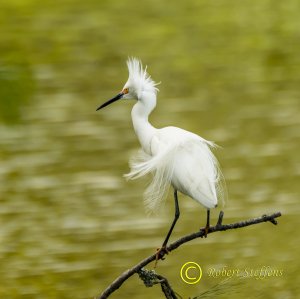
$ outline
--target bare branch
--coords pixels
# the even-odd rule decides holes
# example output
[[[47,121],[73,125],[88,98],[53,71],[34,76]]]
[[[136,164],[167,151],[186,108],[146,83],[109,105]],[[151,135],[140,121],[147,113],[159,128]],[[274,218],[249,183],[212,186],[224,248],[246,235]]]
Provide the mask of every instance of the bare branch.
[[[178,299],[175,292],[174,291],[170,285],[167,279],[163,276],[158,274],[153,270],[148,270],[143,268],[138,271],[139,276],[144,283],[146,287],[151,287],[158,283],[162,285],[161,286],[162,291],[167,299]]]
[[[162,276],[157,274],[157,277],[160,278],[161,282],[161,287],[162,291],[167,299],[178,299],[178,298],[174,291],[171,287],[168,281],[165,277]]]
[[[275,225],[278,223],[275,219],[281,216],[281,211],[270,215],[263,215],[260,217],[251,219],[229,224],[222,224],[223,217],[223,213],[221,210],[217,224],[215,226],[211,226],[208,232],[208,234],[216,232],[221,231],[240,228],[264,222],[270,222]],[[130,277],[134,274],[137,273],[144,267],[156,259],[156,252],[154,254],[146,258],[130,269],[129,269],[124,272],[114,281],[109,285],[97,299],[103,299],[107,298],[115,291]],[[167,247],[167,251],[170,252],[174,250],[183,244],[190,241],[200,237],[202,238],[205,234],[205,229],[203,228],[198,231],[198,232],[187,235],[179,239],[171,244]],[[160,252],[159,259],[161,259],[167,254],[164,250]]]

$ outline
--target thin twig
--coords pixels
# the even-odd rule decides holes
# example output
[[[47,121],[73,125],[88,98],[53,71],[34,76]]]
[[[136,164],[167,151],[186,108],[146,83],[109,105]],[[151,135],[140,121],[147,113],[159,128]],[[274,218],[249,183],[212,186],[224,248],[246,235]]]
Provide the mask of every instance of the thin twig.
[[[240,228],[264,222],[270,222],[275,225],[278,223],[275,219],[281,216],[281,212],[278,212],[271,215],[263,215],[260,217],[230,224],[222,224],[223,214],[221,210],[218,221],[216,225],[209,228],[208,234],[213,233],[219,231],[223,231],[227,230]],[[100,296],[97,297],[97,299],[103,299],[107,298],[115,291],[130,277],[134,274],[138,272],[144,267],[156,259],[156,252],[154,254],[146,258],[130,269],[129,269],[124,272],[107,287]],[[203,228],[198,232],[187,235],[179,239],[171,244],[167,247],[167,252],[171,252],[183,244],[190,241],[200,237],[202,238],[205,234],[205,229]],[[160,252],[159,259],[161,259],[167,254],[164,250]]]
[[[218,227],[222,225],[222,224],[224,213],[223,211],[220,211],[218,220],[216,226],[218,226]]]

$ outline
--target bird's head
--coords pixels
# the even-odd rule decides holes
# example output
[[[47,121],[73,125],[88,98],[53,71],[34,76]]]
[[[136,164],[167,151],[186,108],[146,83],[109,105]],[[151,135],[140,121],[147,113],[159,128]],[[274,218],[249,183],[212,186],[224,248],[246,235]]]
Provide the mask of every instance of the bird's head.
[[[127,99],[142,100],[143,98],[143,94],[151,93],[152,94],[156,94],[158,90],[157,85],[159,83],[155,83],[147,72],[147,68],[143,68],[141,62],[136,58],[128,58],[127,63],[129,73],[129,77],[126,83],[120,93],[97,108],[97,110],[101,109],[118,100],[122,99],[127,100]]]

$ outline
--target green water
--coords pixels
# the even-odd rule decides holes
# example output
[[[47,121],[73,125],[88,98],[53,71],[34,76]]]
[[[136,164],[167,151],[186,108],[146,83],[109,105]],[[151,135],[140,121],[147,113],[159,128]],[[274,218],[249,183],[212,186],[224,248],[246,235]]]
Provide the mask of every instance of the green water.
[[[248,278],[242,281],[234,278],[223,287],[222,294],[214,294],[210,298],[296,298],[299,293],[299,190],[300,160],[299,156],[300,64],[300,34],[299,1],[178,1],[174,3],[163,1],[58,1],[13,0],[0,3],[0,166],[0,298],[92,298],[97,295],[122,272],[153,252],[161,243],[173,217],[173,201],[170,195],[162,211],[153,217],[145,217],[142,198],[147,180],[127,182],[121,176],[128,171],[128,159],[139,145],[132,129],[130,111],[133,103],[118,103],[100,112],[95,112],[96,107],[119,91],[128,77],[125,62],[128,56],[139,56],[146,65],[155,81],[161,81],[158,105],[150,120],[156,126],[176,125],[196,133],[223,146],[217,152],[227,183],[229,200],[224,208],[225,214],[224,222],[230,222],[279,211],[283,214],[276,227],[268,223],[239,230],[213,234],[206,239],[193,241],[172,253],[158,267],[157,271],[168,278],[170,283],[183,298],[195,297],[223,280],[207,276],[209,268],[248,269],[256,270],[268,266],[283,271],[281,276],[262,279]],[[172,240],[196,230],[205,223],[205,210],[190,199],[180,196],[181,217],[172,236]],[[111,298],[163,298],[159,286],[147,290],[134,275]],[[181,266],[188,261],[198,262],[204,271],[201,281],[194,285],[184,284],[179,275]],[[218,211],[212,211],[212,222],[216,222]]]

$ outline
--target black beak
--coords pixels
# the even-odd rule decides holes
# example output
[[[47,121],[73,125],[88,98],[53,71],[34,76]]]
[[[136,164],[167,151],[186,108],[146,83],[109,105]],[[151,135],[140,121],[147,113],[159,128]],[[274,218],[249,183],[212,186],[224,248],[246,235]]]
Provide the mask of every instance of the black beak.
[[[113,98],[109,100],[97,108],[96,111],[97,111],[105,107],[118,100],[122,98],[124,94],[125,93],[120,92],[122,93],[120,93]]]

